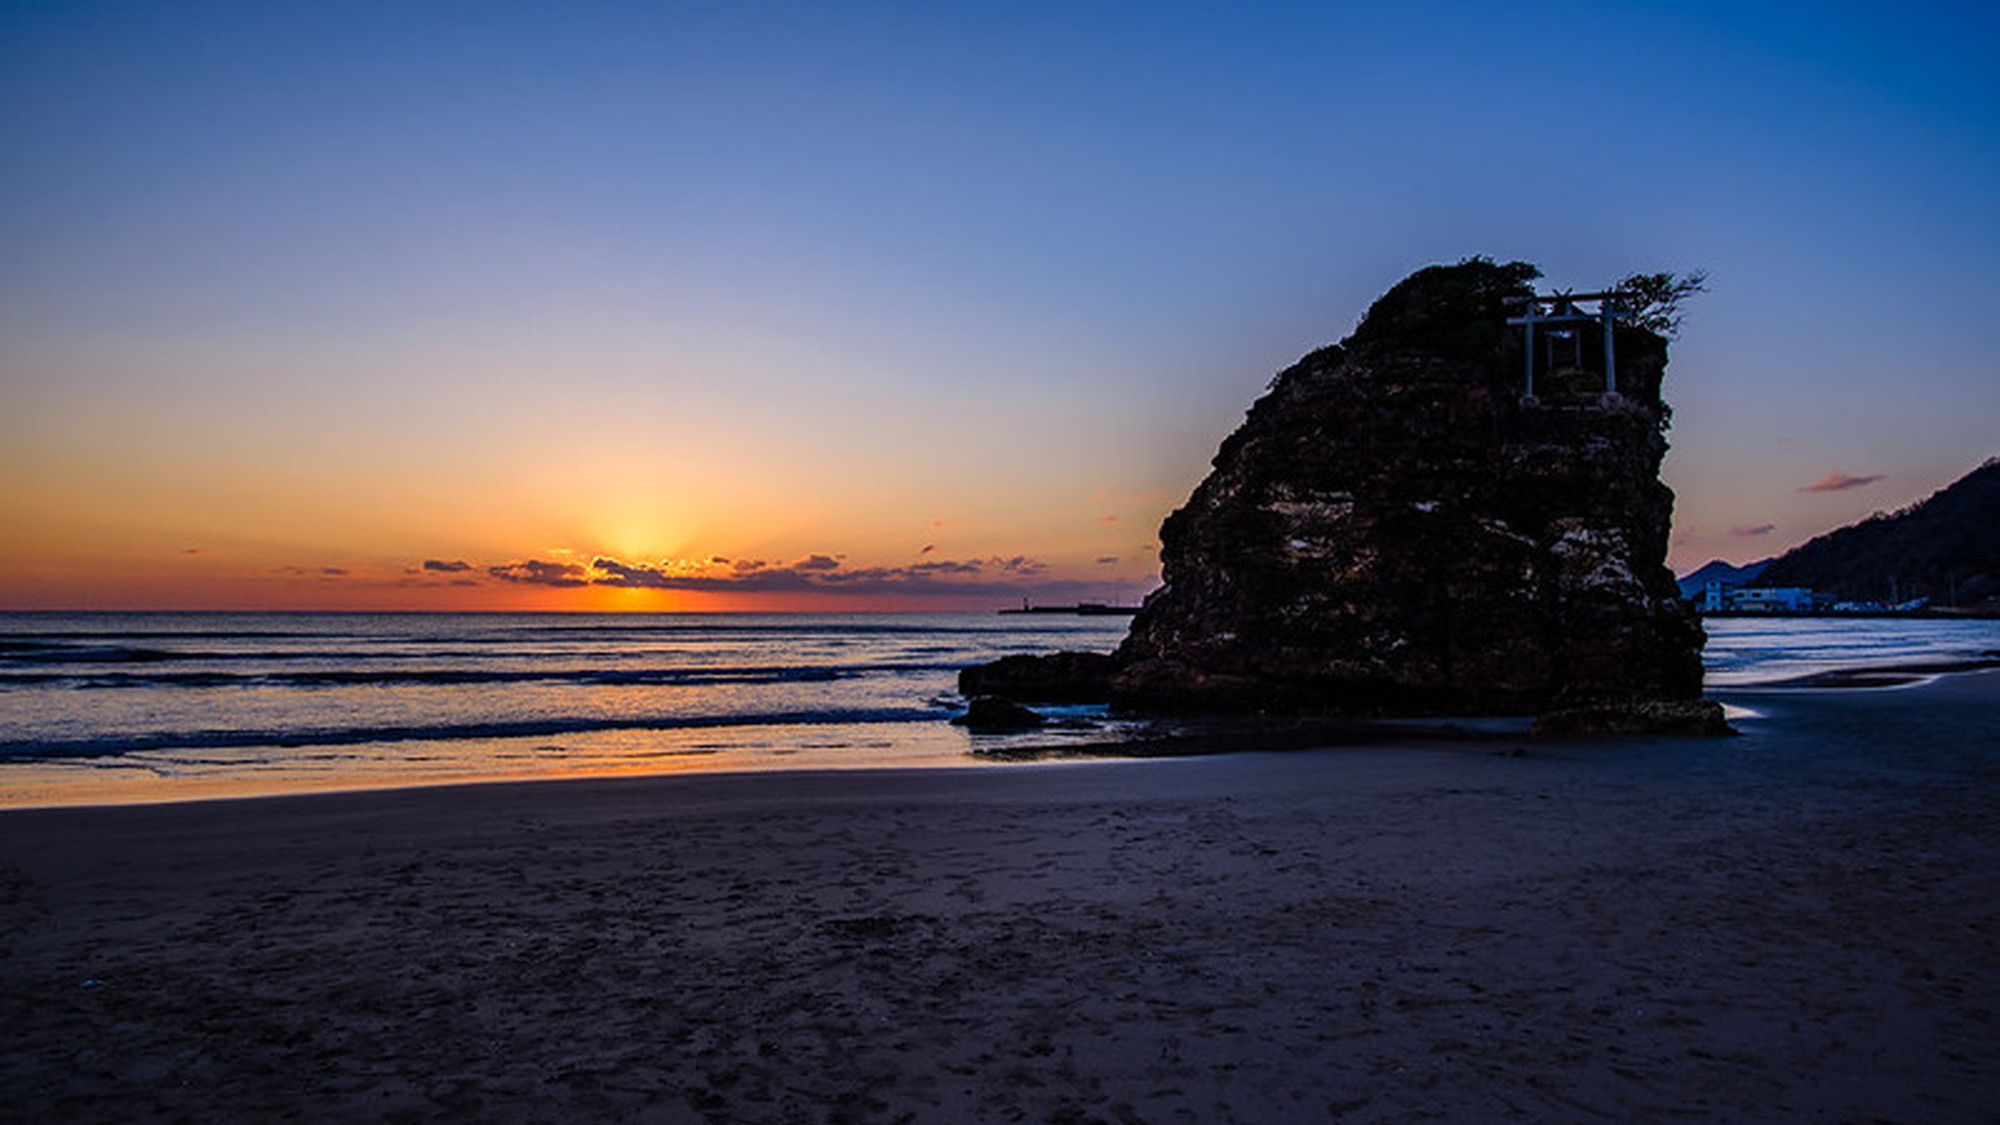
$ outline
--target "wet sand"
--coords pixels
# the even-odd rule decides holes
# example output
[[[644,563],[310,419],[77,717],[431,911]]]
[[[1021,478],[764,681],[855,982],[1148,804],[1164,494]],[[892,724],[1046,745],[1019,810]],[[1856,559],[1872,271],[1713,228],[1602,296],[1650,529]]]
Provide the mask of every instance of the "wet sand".
[[[2000,1099],[2000,670],[1893,688],[1717,693],[1761,713],[1733,740],[1428,744],[1030,767],[549,782],[0,815],[0,1121],[1272,1122],[1831,1121],[1991,1122]]]

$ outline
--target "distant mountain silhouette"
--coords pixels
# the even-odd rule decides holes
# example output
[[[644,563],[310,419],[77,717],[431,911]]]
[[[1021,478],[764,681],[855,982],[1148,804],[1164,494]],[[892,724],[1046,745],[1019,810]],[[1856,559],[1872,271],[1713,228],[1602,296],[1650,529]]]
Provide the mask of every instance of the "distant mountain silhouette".
[[[1886,602],[1928,597],[1935,605],[1970,605],[2000,601],[2000,457],[1996,457],[1927,499],[1895,513],[1879,513],[1863,521],[1816,538],[1770,561],[1753,583],[1761,587],[1806,586],[1844,600]]]
[[[1772,560],[1766,559],[1737,566],[1716,558],[1678,580],[1682,597],[1689,599],[1700,598],[1709,582],[1717,581],[1733,585],[1743,585],[1755,581]]]

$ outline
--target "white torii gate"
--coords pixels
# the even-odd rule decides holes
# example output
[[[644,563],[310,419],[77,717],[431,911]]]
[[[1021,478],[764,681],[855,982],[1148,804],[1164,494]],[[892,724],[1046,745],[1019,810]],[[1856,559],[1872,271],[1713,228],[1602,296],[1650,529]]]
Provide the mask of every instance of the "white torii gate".
[[[1582,294],[1562,293],[1506,298],[1505,305],[1526,307],[1523,315],[1508,318],[1506,324],[1524,326],[1525,362],[1523,400],[1529,402],[1535,401],[1535,341],[1537,325],[1598,323],[1602,325],[1604,340],[1605,382],[1604,392],[1608,395],[1617,394],[1614,323],[1625,315],[1618,310],[1618,303],[1627,295],[1620,290]],[[1597,312],[1588,313],[1576,308],[1578,302],[1596,302]]]

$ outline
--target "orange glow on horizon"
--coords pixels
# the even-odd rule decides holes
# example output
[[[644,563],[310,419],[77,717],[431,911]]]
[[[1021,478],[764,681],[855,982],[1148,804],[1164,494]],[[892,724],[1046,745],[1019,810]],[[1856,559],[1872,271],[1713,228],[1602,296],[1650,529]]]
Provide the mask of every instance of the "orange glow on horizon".
[[[206,479],[143,495],[145,511],[112,504],[116,490],[64,498],[67,480],[16,492],[0,555],[0,610],[92,611],[983,612],[1031,601],[1136,601],[1151,586],[1157,548],[1147,531],[1163,514],[1126,497],[1077,490],[1064,507],[1022,503],[965,504],[946,518],[937,503],[760,504],[738,497],[728,518],[670,499],[649,506],[614,486],[603,500],[561,505],[554,495],[399,478],[394,488],[353,477],[343,488],[319,495],[288,479],[239,474],[237,492],[213,494]]]
[[[484,574],[461,578],[424,572],[420,567],[376,568],[346,566],[245,569],[217,565],[194,568],[155,567],[136,574],[84,568],[9,577],[0,586],[0,610],[36,611],[301,612],[834,612],[987,612],[1019,604],[1022,597],[1044,602],[1067,600],[1135,600],[1150,584],[1144,579],[1106,580],[1104,592],[1043,594],[1033,582],[1024,582],[1018,592],[997,592],[991,585],[961,592],[939,584],[908,592],[811,589],[682,590],[609,585],[599,580],[571,587],[506,581]]]

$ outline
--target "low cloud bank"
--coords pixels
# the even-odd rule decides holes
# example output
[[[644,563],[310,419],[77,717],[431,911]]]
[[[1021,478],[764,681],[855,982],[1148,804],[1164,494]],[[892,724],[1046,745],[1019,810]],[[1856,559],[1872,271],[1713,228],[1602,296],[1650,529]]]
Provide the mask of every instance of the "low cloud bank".
[[[961,596],[1016,596],[1031,588],[1040,595],[1085,597],[1103,585],[1047,578],[1048,564],[1026,556],[952,560],[931,559],[903,566],[848,567],[841,557],[815,553],[785,564],[717,557],[697,561],[631,562],[600,555],[588,563],[524,560],[485,567],[485,573],[503,582],[564,588],[588,586],[723,593],[815,593],[840,595]],[[429,559],[424,570],[454,572],[457,568]]]

